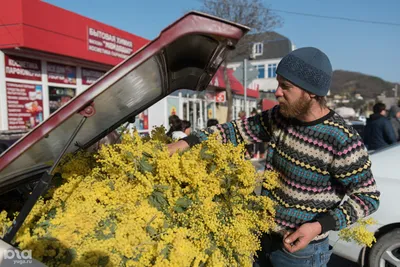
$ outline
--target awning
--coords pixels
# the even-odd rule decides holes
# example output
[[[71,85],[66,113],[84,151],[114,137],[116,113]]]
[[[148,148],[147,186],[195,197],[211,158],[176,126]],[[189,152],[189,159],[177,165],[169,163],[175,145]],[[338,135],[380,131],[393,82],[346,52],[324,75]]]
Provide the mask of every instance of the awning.
[[[240,81],[233,75],[234,71],[233,69],[227,69],[227,73],[230,83],[232,91],[233,94],[240,95],[244,95],[244,87]],[[217,71],[212,80],[210,84],[210,85],[215,87],[219,89],[225,90],[227,88],[226,87],[223,70],[225,68],[221,66]],[[259,93],[258,89],[255,89],[247,88],[247,97],[255,98],[259,98]]]

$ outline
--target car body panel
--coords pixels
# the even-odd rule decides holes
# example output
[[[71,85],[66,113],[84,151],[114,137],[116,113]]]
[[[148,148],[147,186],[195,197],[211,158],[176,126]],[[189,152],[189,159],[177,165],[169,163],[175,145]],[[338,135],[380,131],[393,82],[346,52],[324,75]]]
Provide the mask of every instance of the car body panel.
[[[400,154],[400,146],[399,144],[371,153],[370,157],[372,164],[372,172],[377,183],[377,187],[381,194],[380,199],[380,205],[377,211],[370,216],[378,223],[367,228],[374,233],[380,230],[382,227],[395,224],[400,224],[400,209],[398,206],[400,202],[400,172],[397,167],[399,166],[400,162],[399,156]],[[331,232],[329,238],[335,254],[355,262],[359,261],[363,247],[353,242],[346,242],[338,239],[338,232]]]

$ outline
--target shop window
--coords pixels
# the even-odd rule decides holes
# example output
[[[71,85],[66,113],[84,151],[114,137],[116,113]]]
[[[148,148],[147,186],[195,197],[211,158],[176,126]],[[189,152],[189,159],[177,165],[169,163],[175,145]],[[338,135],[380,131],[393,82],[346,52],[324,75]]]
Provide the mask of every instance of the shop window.
[[[275,78],[276,76],[276,72],[277,64],[268,64],[268,78]]]
[[[76,89],[59,87],[49,86],[49,98],[50,114],[54,112],[67,103],[74,97],[76,93]]]

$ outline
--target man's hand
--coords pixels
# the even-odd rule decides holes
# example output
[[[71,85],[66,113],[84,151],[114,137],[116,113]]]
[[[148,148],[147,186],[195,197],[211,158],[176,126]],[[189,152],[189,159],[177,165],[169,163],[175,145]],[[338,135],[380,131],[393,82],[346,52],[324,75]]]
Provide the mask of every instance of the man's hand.
[[[317,235],[321,234],[322,227],[321,226],[319,222],[314,222],[310,223],[306,223],[300,226],[295,232],[290,234],[286,234],[283,241],[284,247],[288,252],[293,253],[306,247]]]
[[[169,149],[170,155],[171,155],[178,151],[178,150],[183,151],[190,147],[189,146],[187,142],[182,140],[179,141],[171,144],[169,144],[167,145],[168,151]]]

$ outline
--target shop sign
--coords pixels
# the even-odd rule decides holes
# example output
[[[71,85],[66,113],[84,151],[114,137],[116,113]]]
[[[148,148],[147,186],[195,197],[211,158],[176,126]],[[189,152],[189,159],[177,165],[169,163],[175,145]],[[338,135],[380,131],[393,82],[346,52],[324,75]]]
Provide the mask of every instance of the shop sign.
[[[101,71],[84,68],[82,68],[82,84],[85,85],[90,85],[93,83],[105,74],[105,72]]]
[[[48,62],[47,65],[48,82],[54,83],[69,84],[75,85],[76,83],[76,68],[77,67],[60,64]]]
[[[215,101],[218,103],[222,103],[226,101],[226,92],[224,91],[220,92],[217,92],[215,96]]]
[[[168,97],[167,100],[167,104],[168,116],[175,115],[179,116],[179,98],[173,97]]]
[[[100,30],[89,27],[88,30],[88,50],[94,52],[106,55],[123,59],[127,58],[133,51],[133,42],[131,41],[114,35]]]
[[[138,131],[148,131],[149,129],[148,113],[148,109],[147,109],[137,115],[135,122],[135,126]]]
[[[8,126],[9,130],[25,130],[33,128],[41,122],[43,121],[43,100],[42,87],[41,85],[18,83],[10,82],[6,82],[7,107],[8,115]]]
[[[7,78],[13,78],[29,80],[41,81],[41,61],[39,60],[32,59],[14,56],[12,55],[5,55],[5,73]]]

